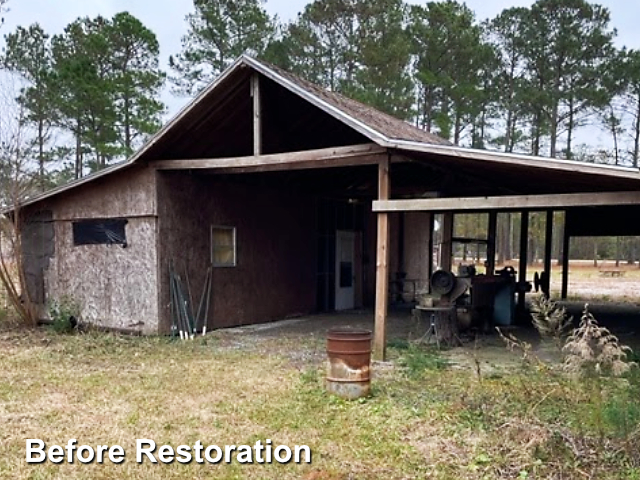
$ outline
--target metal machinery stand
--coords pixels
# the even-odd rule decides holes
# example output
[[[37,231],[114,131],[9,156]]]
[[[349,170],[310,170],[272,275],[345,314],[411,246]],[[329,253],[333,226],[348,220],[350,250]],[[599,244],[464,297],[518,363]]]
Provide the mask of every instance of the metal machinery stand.
[[[438,349],[440,349],[440,341],[438,337],[436,322],[436,318],[434,313],[431,313],[430,318],[430,324],[428,329],[424,335],[418,340],[418,345],[424,342],[428,343],[432,336],[435,340]]]

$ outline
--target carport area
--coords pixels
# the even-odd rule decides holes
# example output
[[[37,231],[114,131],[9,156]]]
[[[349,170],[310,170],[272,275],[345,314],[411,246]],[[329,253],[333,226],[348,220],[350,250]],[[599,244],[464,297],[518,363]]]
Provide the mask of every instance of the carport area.
[[[482,269],[483,282],[497,282],[499,277],[509,276],[512,288],[506,296],[517,297],[512,313],[503,325],[516,325],[526,318],[526,293],[533,287],[549,297],[552,265],[552,243],[554,239],[562,239],[561,259],[562,271],[560,298],[568,298],[570,243],[571,238],[585,236],[637,236],[640,230],[633,220],[640,214],[640,177],[637,170],[474,150],[443,146],[429,146],[408,142],[399,142],[395,155],[444,173],[444,181],[431,191],[425,191],[420,195],[404,195],[394,190],[393,169],[381,164],[379,168],[379,197],[373,204],[373,210],[378,216],[377,257],[377,281],[375,323],[375,355],[377,359],[384,359],[387,344],[386,325],[389,297],[384,294],[388,289],[387,281],[395,275],[389,271],[388,254],[396,248],[390,238],[389,219],[391,214],[407,215],[421,212],[441,221],[432,222],[431,231],[439,230],[439,244],[430,261],[429,272],[433,273],[437,267],[455,278],[462,273],[468,277],[473,300],[473,281],[478,278],[474,269],[471,274],[465,266],[461,269],[456,246],[474,243],[484,249]],[[519,214],[520,241],[517,264],[506,272],[496,270],[497,217],[506,211]],[[543,267],[540,272],[528,272],[530,215],[540,211],[545,217]],[[460,238],[456,232],[456,216],[469,214],[487,215],[487,227],[481,238]],[[630,320],[616,318],[626,326],[637,318],[637,312],[628,312]],[[558,213],[564,221],[558,222]],[[610,309],[604,312],[609,317]]]

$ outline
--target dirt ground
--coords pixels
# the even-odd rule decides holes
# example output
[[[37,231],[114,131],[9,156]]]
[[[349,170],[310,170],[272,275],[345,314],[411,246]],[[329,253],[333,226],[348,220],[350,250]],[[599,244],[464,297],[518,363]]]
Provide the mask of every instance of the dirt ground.
[[[326,361],[326,335],[331,328],[344,327],[374,330],[374,315],[370,309],[346,312],[316,315],[266,324],[219,330],[213,333],[228,349],[251,349],[285,356],[301,368],[310,365],[319,365]],[[504,341],[495,333],[486,334],[472,330],[461,334],[462,346],[443,350],[443,355],[459,368],[475,370],[477,360],[482,369],[491,372],[520,364],[520,357],[507,350]],[[616,304],[592,304],[589,308],[599,322],[613,331],[623,343],[640,350],[640,306],[620,303]],[[411,318],[410,307],[405,307],[391,309],[387,325],[388,344],[392,346],[418,340],[425,334],[428,328],[425,322],[417,322]],[[530,325],[521,325],[502,328],[506,332],[512,333],[518,338],[531,344],[535,353],[545,360],[555,360],[560,358],[559,352],[547,342],[541,342],[540,337]],[[585,304],[581,302],[572,301],[560,303],[574,319],[574,323],[578,323]],[[389,350],[390,360],[394,360],[394,350]]]

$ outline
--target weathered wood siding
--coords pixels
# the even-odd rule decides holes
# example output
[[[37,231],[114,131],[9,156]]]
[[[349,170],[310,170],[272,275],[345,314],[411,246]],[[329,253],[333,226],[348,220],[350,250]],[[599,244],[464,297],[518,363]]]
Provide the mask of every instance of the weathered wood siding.
[[[236,227],[237,247],[237,267],[214,268],[212,307],[208,320],[208,329],[237,325],[266,322],[292,315],[312,312],[316,305],[316,204],[310,196],[264,187],[234,183],[233,179],[217,180],[213,175],[199,175],[180,172],[158,172],[160,267],[160,330],[166,332],[170,329],[169,288],[169,269],[171,264],[183,276],[187,270],[195,298],[200,297],[207,268],[211,259],[210,229],[213,224]]]
[[[46,298],[53,299],[68,296],[81,305],[83,321],[110,328],[119,328],[148,333],[158,333],[157,246],[157,210],[155,184],[155,172],[150,169],[139,168],[122,171],[55,197],[38,205],[38,210],[52,210],[55,235],[55,252],[44,275]],[[126,227],[127,248],[116,245],[90,245],[74,246],[73,241],[72,225],[74,220],[122,217],[128,220]]]

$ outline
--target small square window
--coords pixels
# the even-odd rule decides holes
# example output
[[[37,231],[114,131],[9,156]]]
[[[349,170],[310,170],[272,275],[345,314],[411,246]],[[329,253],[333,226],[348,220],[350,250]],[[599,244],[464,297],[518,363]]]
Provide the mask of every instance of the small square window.
[[[220,226],[212,226],[211,231],[212,255],[212,262],[214,267],[236,267],[236,230],[234,227]]]

